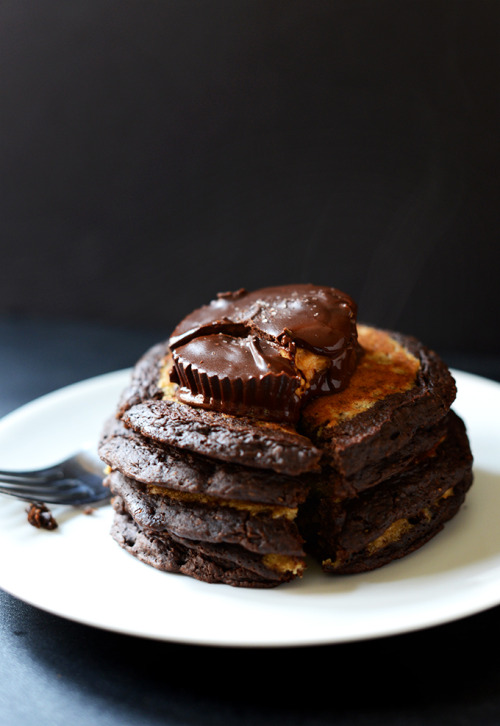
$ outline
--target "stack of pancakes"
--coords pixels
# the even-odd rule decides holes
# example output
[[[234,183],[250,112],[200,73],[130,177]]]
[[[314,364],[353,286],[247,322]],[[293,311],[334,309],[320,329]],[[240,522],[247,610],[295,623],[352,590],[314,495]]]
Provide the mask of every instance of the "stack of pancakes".
[[[155,346],[135,365],[130,382],[102,434],[98,452],[108,467],[107,483],[113,495],[114,518],[112,536],[126,550],[150,566],[208,581],[248,587],[271,587],[303,576],[308,555],[321,562],[324,572],[342,574],[370,570],[408,554],[435,535],[459,509],[472,482],[472,457],[464,424],[451,409],[456,393],[454,380],[439,357],[413,338],[358,324],[359,361],[343,387],[308,400],[296,421],[277,421],[205,407],[181,400],[172,370],[172,352],[168,341]]]
[[[147,352],[134,369],[131,384],[123,394],[116,414],[105,426],[99,449],[101,457],[111,470],[106,481],[112,492],[115,514],[112,535],[120,545],[144,562],[166,571],[183,573],[205,581],[252,587],[270,587],[302,575],[305,566],[304,543],[296,522],[299,507],[303,505],[309,493],[308,471],[318,470],[320,453],[310,440],[293,430],[274,424],[192,407],[171,398],[168,391],[159,386],[169,362],[167,345],[160,345]]]

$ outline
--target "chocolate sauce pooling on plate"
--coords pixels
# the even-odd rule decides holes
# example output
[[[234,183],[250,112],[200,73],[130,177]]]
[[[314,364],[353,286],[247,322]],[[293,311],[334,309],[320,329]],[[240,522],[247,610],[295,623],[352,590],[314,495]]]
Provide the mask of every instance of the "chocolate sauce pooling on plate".
[[[169,341],[173,362],[171,380],[179,385],[177,395],[180,401],[237,415],[248,415],[272,421],[295,422],[303,405],[313,397],[340,390],[345,387],[355,369],[358,351],[356,324],[357,306],[348,295],[334,288],[302,284],[262,288],[252,293],[245,290],[219,294],[216,299],[185,317],[174,330]]]

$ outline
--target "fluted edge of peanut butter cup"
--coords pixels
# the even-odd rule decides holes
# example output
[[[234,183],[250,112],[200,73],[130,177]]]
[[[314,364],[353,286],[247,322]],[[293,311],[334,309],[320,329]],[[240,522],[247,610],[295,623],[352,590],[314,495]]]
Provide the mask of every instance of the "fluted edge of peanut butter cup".
[[[175,396],[180,402],[233,415],[249,415],[262,420],[296,422],[300,416],[301,398],[296,392],[302,382],[299,377],[291,377],[285,373],[281,374],[269,373],[258,378],[254,377],[248,378],[211,375],[191,363],[185,363],[176,357],[176,372],[179,383]]]

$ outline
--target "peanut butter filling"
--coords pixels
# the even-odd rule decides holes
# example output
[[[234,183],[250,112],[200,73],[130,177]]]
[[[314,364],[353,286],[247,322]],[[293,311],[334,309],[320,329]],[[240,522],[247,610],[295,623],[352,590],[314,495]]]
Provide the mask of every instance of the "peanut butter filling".
[[[248,512],[252,517],[261,514],[265,514],[274,519],[285,518],[293,522],[297,514],[297,508],[255,503],[248,501],[230,499],[226,500],[207,495],[190,492],[182,492],[155,485],[146,485],[148,493],[154,495],[158,495],[173,500],[189,503],[200,503],[210,505],[216,507],[227,507]]]
[[[396,520],[380,535],[365,546],[364,551],[367,556],[371,556],[375,554],[380,550],[399,540],[414,528],[415,524],[411,522],[409,518],[401,518]],[[431,522],[433,515],[433,510],[438,509],[440,501],[454,495],[454,487],[449,487],[445,492],[438,497],[430,507],[426,507],[420,512],[419,517],[427,522]],[[330,558],[324,560],[323,564],[331,568],[336,569],[344,564],[344,561],[340,556],[334,561]]]
[[[269,569],[278,572],[290,572],[296,576],[301,576],[305,568],[305,564],[303,560],[297,557],[275,554],[270,554],[263,556],[262,560],[264,565]]]
[[[343,390],[331,395],[325,395],[314,400],[308,405],[303,413],[304,418],[315,427],[333,427],[344,420],[349,419],[370,408],[378,401],[392,394],[406,391],[414,387],[420,364],[419,360],[385,332],[363,325],[358,325],[358,340],[364,352],[351,378],[348,386]]]

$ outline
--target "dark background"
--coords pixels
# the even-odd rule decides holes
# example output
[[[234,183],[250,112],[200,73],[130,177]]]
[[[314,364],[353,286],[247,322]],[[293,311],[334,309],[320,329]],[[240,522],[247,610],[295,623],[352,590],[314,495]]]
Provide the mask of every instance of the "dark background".
[[[181,316],[223,290],[299,281],[335,285],[357,298],[362,320],[414,334],[441,352],[498,354],[497,312],[500,140],[499,61],[500,3],[496,0],[410,2],[395,0],[145,0],[25,0],[0,3],[0,314],[9,319],[30,315],[133,327],[167,335]]]

